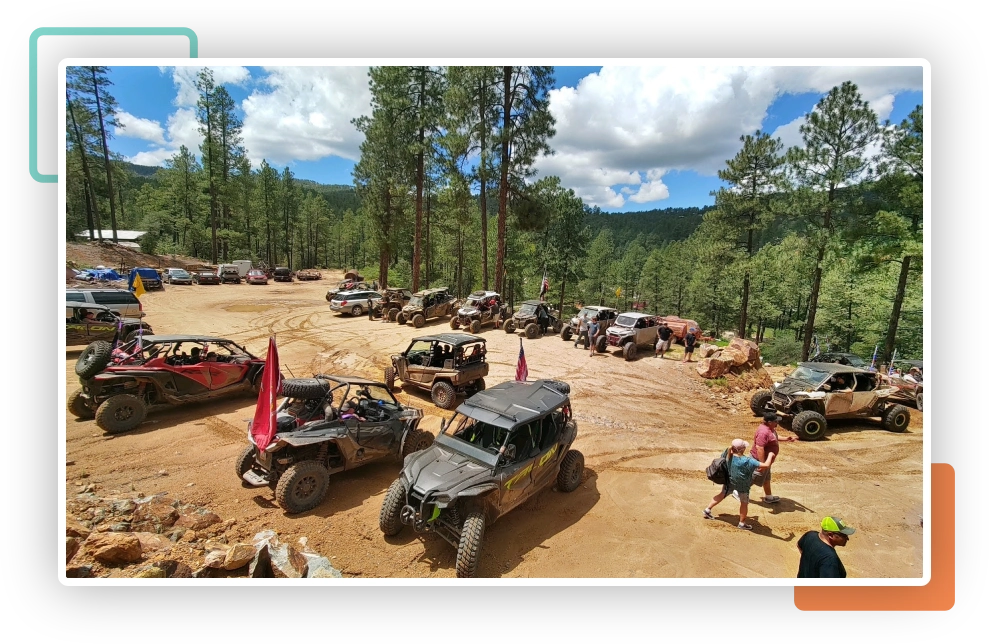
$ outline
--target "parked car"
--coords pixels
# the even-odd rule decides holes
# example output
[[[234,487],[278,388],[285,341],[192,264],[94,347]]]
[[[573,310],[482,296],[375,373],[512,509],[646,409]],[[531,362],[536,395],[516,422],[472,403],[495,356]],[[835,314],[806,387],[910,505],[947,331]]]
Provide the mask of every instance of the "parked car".
[[[396,536],[406,524],[418,533],[434,532],[456,548],[456,573],[459,578],[476,576],[486,528],[541,491],[554,485],[561,491],[569,493],[577,489],[582,481],[584,456],[571,448],[577,434],[577,424],[572,417],[569,385],[561,381],[539,380],[531,382],[506,382],[474,395],[459,406],[450,421],[443,420],[440,433],[429,447],[406,458],[400,475],[389,488],[384,498],[379,516],[379,528],[385,536]]]
[[[148,335],[113,350],[109,342],[97,341],[90,344],[78,358],[75,369],[82,386],[71,394],[68,401],[68,411],[79,418],[95,418],[98,426],[108,433],[118,433],[131,430],[142,422],[148,412],[173,405],[206,400],[228,395],[243,393],[257,395],[265,362],[231,340],[216,337],[191,335]]]
[[[484,377],[489,373],[489,366],[486,360],[486,342],[484,338],[462,333],[447,333],[415,338],[403,353],[391,356],[392,366],[385,369],[385,382],[391,390],[397,377],[403,381],[403,388],[409,386],[430,391],[432,402],[442,409],[454,409],[457,395],[471,395],[485,388]]]
[[[750,400],[750,408],[756,416],[771,410],[791,418],[793,431],[803,440],[819,440],[825,436],[828,420],[838,418],[880,418],[882,426],[889,431],[904,432],[910,423],[909,409],[895,402],[893,396],[897,390],[883,382],[877,373],[835,363],[803,362],[780,383],[776,383],[773,389],[755,391]]]
[[[450,320],[450,327],[455,330],[460,328],[469,329],[471,333],[478,333],[483,325],[500,323],[500,313],[504,302],[497,292],[480,290],[472,292]]]
[[[268,276],[263,270],[257,269],[252,269],[247,274],[245,280],[247,284],[259,284],[266,285],[268,282]]]
[[[655,316],[637,312],[629,312],[619,315],[615,321],[608,329],[604,336],[598,335],[596,350],[602,353],[609,347],[618,348],[626,361],[634,360],[639,348],[654,347],[657,341],[659,324]]]
[[[851,366],[862,369],[868,369],[870,365],[863,359],[857,355],[849,353],[842,353],[833,352],[829,353],[821,353],[816,355],[811,358],[810,362],[831,363]]]
[[[322,273],[315,269],[304,269],[299,271],[298,271],[296,276],[298,280],[303,281],[318,280],[322,279]]]
[[[113,312],[123,317],[138,318],[144,317],[143,304],[133,293],[123,288],[115,289],[87,289],[73,288],[66,291],[65,302],[75,302],[105,305]]]
[[[221,283],[232,283],[241,284],[241,277],[238,266],[233,264],[226,265],[221,265],[217,272]]]
[[[592,318],[597,317],[600,332],[606,331],[614,321],[618,315],[618,310],[613,308],[601,306],[584,306],[573,316],[569,322],[565,324],[560,332],[561,338],[567,341],[571,340],[578,330],[580,320],[583,319],[585,324],[589,324]]]
[[[252,442],[241,454],[236,463],[237,476],[250,486],[269,486],[274,490],[277,503],[289,513],[305,512],[319,505],[325,498],[331,476],[373,462],[388,458],[401,460],[433,443],[433,435],[418,428],[423,411],[400,404],[383,384],[360,378],[318,375],[312,378],[286,379],[282,381],[282,391],[286,397],[276,411],[277,432],[270,445],[260,452],[254,444],[249,430],[248,435]],[[341,408],[348,404],[353,409],[341,414]]]
[[[141,334],[153,334],[152,327],[138,318],[122,318],[104,305],[77,302],[66,302],[66,345],[88,344],[96,340],[113,341],[115,337],[122,342],[129,341]],[[90,319],[87,313],[95,314]]]
[[[173,284],[182,285],[191,285],[193,282],[192,275],[184,269],[180,268],[166,268],[163,278],[165,282],[171,285]]]
[[[421,328],[427,320],[452,315],[456,309],[456,300],[446,287],[423,290],[413,294],[409,301],[396,316],[396,321],[400,324],[411,322],[415,328]]]
[[[408,289],[396,288],[385,288],[382,294],[382,298],[375,303],[373,317],[380,318],[389,321],[396,321],[398,314],[411,299],[412,294]]]
[[[329,302],[333,300],[339,293],[348,291],[359,290],[373,290],[372,285],[364,281],[360,281],[353,279],[345,279],[334,288],[327,290],[326,299]]]
[[[349,313],[350,315],[357,316],[363,315],[370,307],[374,306],[381,297],[379,292],[367,290],[357,290],[339,293],[331,302],[329,306],[331,310],[339,313]]]
[[[212,285],[221,283],[220,276],[216,273],[209,271],[197,271],[193,273],[193,283],[201,285],[205,285],[209,284]]]
[[[293,282],[293,276],[292,272],[289,268],[285,267],[275,267],[273,274],[273,280],[276,282]]]
[[[162,279],[156,269],[144,267],[130,269],[128,283],[128,287],[132,288],[137,275],[140,275],[141,281],[143,286],[146,291],[159,290],[164,290]]]
[[[534,339],[541,336],[545,332],[561,333],[563,324],[559,318],[559,312],[552,308],[545,302],[537,300],[524,301],[513,316],[505,321],[503,326],[506,333],[512,333],[521,328],[527,338]]]

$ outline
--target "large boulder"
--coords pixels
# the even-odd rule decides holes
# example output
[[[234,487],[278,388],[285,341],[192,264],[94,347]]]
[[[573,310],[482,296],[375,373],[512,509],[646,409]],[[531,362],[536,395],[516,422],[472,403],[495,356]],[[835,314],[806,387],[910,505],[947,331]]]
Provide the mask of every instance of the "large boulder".
[[[701,359],[712,357],[721,349],[715,345],[706,343],[702,343],[696,352],[698,358]]]
[[[143,532],[161,533],[174,525],[179,518],[179,513],[175,506],[177,502],[162,495],[139,501],[132,515],[131,522],[132,530]]]
[[[276,578],[303,578],[307,576],[308,568],[308,559],[288,544],[273,545],[269,544],[268,549],[270,558],[271,570]]]
[[[240,543],[236,543],[227,551],[223,566],[224,570],[235,570],[251,563],[254,559],[256,553],[255,548],[251,545]]]
[[[132,534],[126,533],[105,532],[91,534],[85,543],[87,552],[96,560],[104,564],[112,565],[133,563],[141,559],[142,551],[140,540]]]
[[[729,345],[722,351],[720,356],[724,361],[729,362],[731,367],[741,367],[747,363],[748,359],[747,354],[740,351],[736,348]]]
[[[743,364],[753,364],[760,359],[760,351],[757,343],[743,338],[736,337],[731,340],[728,348],[744,356]]]
[[[177,527],[181,527],[199,531],[207,527],[221,522],[221,518],[214,513],[204,508],[188,507],[182,507],[178,512],[178,517],[174,524]]]
[[[699,375],[704,378],[709,379],[717,378],[727,374],[730,369],[732,364],[730,360],[726,360],[723,356],[718,356],[700,360],[696,368]]]

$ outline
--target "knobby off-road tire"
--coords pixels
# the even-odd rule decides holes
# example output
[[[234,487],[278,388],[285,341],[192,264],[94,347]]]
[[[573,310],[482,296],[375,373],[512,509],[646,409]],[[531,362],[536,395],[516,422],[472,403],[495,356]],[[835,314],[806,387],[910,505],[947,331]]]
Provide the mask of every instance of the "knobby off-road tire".
[[[505,321],[504,326],[504,331],[507,333],[514,333],[516,329],[515,321],[510,319]]]
[[[472,511],[465,519],[461,532],[456,560],[456,577],[461,578],[470,578],[476,576],[485,529],[485,518],[482,511]]]
[[[124,340],[125,343],[129,342],[139,337],[146,335],[152,335],[153,331],[149,328],[150,329],[136,329],[131,331],[125,335]]]
[[[792,429],[798,436],[802,440],[813,441],[822,439],[826,433],[827,423],[825,417],[816,411],[803,411],[795,416],[792,423]]]
[[[909,425],[910,419],[910,413],[908,408],[902,405],[894,405],[884,410],[882,418],[882,426],[888,431],[900,433],[905,431]]]
[[[307,400],[314,400],[323,398],[329,389],[330,385],[329,381],[318,378],[292,378],[282,380],[282,393],[285,397],[302,399]]]
[[[921,391],[916,394],[915,401],[918,411],[923,411],[923,391]]]
[[[86,399],[83,393],[82,389],[77,389],[69,396],[67,404],[67,409],[74,417],[85,419],[89,419],[94,417],[94,413],[86,403]]]
[[[572,339],[573,334],[572,330],[568,325],[560,331],[560,335],[563,340],[568,341]]]
[[[431,398],[434,404],[438,407],[449,410],[454,408],[456,400],[456,393],[453,387],[449,382],[443,381],[439,381],[434,383],[431,389]]]
[[[765,390],[758,390],[750,397],[750,408],[754,416],[763,416],[766,412],[774,410],[771,404],[772,398],[772,392]]]
[[[405,324],[407,321],[406,317],[404,313],[404,312],[399,311],[396,315],[395,321],[399,324]]]
[[[352,307],[351,313],[353,317],[358,317],[362,316],[364,312],[364,308],[360,305],[356,305]]]
[[[553,321],[552,328],[554,333],[561,333],[561,331],[563,327],[562,321],[561,321],[557,319]]]
[[[577,489],[581,482],[584,465],[584,457],[581,452],[574,450],[569,450],[564,456],[557,479],[557,485],[560,491],[568,493]]]
[[[631,361],[635,359],[637,355],[637,345],[633,342],[628,342],[623,346],[622,351],[623,358],[627,361]]]
[[[413,326],[418,329],[424,326],[425,321],[425,317],[421,314],[417,314],[413,316],[412,321]]]
[[[469,329],[472,334],[476,334],[480,332],[481,328],[481,322],[478,320],[471,320]]]
[[[393,391],[394,387],[396,375],[395,369],[393,367],[389,367],[384,370],[384,379],[386,386],[389,391]]]
[[[406,499],[406,491],[400,479],[396,479],[390,486],[386,493],[379,516],[379,527],[385,536],[395,536],[400,532],[403,526],[401,522],[401,511]]]
[[[595,348],[596,352],[602,354],[606,352],[608,346],[606,337],[602,335],[597,338],[595,342]]]
[[[477,379],[470,384],[470,388],[473,393],[476,393],[485,390],[486,384],[483,377]]]
[[[392,309],[388,310],[387,317],[388,321],[395,322],[399,313],[398,309]]]
[[[125,432],[137,427],[146,417],[147,409],[144,401],[136,396],[128,394],[118,394],[104,401],[97,410],[95,416],[97,425],[107,433],[114,434]]]
[[[459,318],[455,317],[453,317],[450,321],[450,328],[454,330],[458,330],[460,327],[460,323]]]
[[[403,460],[409,455],[428,448],[432,444],[434,439],[433,435],[426,431],[420,429],[416,429],[408,433],[402,446],[401,457]]]
[[[105,341],[96,341],[89,344],[84,350],[77,360],[75,367],[75,372],[80,378],[87,379],[93,377],[99,373],[110,363],[112,351],[111,344]]]
[[[540,336],[540,329],[538,323],[529,323],[525,328],[524,332],[526,338],[530,339],[534,339]]]
[[[278,504],[289,513],[301,513],[312,509],[321,503],[326,495],[329,482],[329,473],[323,465],[315,461],[310,460],[294,464],[287,469],[278,481],[275,493]]]
[[[251,469],[255,461],[255,453],[256,449],[254,445],[248,445],[241,453],[238,457],[235,463],[235,468],[238,478],[244,483],[243,478],[244,474]]]

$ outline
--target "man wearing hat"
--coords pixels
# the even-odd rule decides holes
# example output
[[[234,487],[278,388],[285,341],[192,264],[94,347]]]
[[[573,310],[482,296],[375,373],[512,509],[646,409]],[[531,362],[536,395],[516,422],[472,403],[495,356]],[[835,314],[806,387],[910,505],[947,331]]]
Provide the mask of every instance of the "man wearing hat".
[[[751,456],[761,462],[766,462],[769,467],[761,471],[762,477],[760,481],[758,475],[753,484],[762,486],[765,493],[763,501],[767,503],[775,503],[779,501],[780,497],[773,495],[771,489],[771,466],[779,456],[779,438],[776,430],[779,419],[775,411],[767,411],[763,417],[763,422],[758,428],[754,437]],[[785,440],[789,442],[796,440],[796,436],[788,436]]]
[[[846,578],[846,571],[835,550],[836,547],[843,547],[848,543],[850,535],[855,534],[855,529],[847,525],[839,517],[827,516],[821,522],[821,532],[808,531],[798,541],[797,547],[801,555],[799,565],[797,578]]]
[[[705,519],[714,519],[711,510],[725,498],[730,490],[740,504],[738,529],[752,530],[752,526],[746,523],[749,494],[753,475],[757,468],[765,468],[766,464],[744,455],[749,446],[745,440],[735,438],[730,447],[721,457],[728,459],[728,481],[703,511]]]

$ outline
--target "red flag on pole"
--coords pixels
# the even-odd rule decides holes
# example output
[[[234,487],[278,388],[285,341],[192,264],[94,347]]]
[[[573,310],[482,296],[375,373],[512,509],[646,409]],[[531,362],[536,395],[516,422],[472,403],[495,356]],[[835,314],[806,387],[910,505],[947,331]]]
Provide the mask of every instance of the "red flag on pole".
[[[517,381],[526,381],[528,376],[528,372],[526,360],[522,343],[522,339],[520,336],[520,351],[517,364],[515,379]]]
[[[276,342],[273,335],[269,340],[269,346],[265,364],[261,379],[261,387],[251,427],[251,435],[257,448],[263,451],[270,443],[277,429],[276,418],[276,400],[281,390],[281,380]]]

